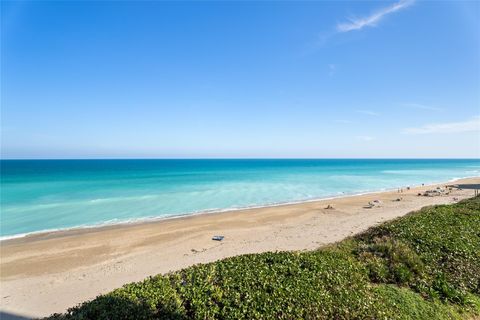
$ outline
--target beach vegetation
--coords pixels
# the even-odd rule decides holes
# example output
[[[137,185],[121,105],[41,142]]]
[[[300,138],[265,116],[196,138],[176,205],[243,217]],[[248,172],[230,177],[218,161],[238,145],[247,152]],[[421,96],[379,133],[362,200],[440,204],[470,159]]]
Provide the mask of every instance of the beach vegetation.
[[[363,233],[333,245],[307,252],[272,252],[242,255],[206,264],[200,264],[172,273],[151,277],[141,282],[128,284],[109,293],[69,309],[67,313],[52,315],[49,319],[251,319],[463,319],[480,315],[480,196],[454,204],[426,207],[419,211],[372,228]]]

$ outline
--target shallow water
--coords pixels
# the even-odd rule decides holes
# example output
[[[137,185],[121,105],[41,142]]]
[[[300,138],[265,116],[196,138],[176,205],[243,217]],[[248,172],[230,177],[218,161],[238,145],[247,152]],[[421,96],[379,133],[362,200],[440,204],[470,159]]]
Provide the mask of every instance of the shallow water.
[[[447,181],[452,179],[480,175],[480,159],[460,160],[433,160],[333,159],[311,160],[292,159],[264,160],[233,160],[1,160],[1,220],[0,237],[6,238],[35,232],[175,216],[208,211],[224,210],[291,202],[388,189],[404,186]]]

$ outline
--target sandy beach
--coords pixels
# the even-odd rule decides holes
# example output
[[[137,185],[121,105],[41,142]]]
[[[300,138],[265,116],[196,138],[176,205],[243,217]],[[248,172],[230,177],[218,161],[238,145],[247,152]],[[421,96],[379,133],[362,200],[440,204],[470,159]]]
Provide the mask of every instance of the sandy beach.
[[[62,312],[70,307],[130,282],[141,280],[148,276],[180,269],[199,263],[203,263],[241,254],[285,250],[311,250],[360,232],[375,225],[429,205],[452,203],[475,195],[473,190],[452,190],[450,194],[432,197],[418,196],[420,192],[453,183],[449,182],[431,186],[415,187],[401,192],[391,191],[270,207],[206,214],[154,222],[40,234],[1,242],[1,310],[31,317],[45,316],[55,312]],[[461,179],[454,183],[480,183],[480,178]],[[211,241],[212,235],[225,235],[223,242]],[[380,203],[372,208],[363,208],[367,203],[377,199]],[[329,204],[334,209],[325,209]]]

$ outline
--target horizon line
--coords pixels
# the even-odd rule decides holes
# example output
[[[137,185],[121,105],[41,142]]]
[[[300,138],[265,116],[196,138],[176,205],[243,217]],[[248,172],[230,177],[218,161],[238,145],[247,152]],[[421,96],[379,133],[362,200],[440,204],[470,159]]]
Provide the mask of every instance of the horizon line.
[[[164,158],[156,158],[152,157],[136,158],[0,158],[0,161],[29,161],[36,160],[40,161],[59,160],[136,160],[480,160],[480,155],[478,158],[474,157],[212,157],[184,158],[180,157]]]

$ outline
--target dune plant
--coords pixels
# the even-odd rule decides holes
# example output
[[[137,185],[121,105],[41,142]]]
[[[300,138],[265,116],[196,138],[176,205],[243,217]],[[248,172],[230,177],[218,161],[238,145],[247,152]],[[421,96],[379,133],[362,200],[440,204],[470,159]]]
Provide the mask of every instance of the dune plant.
[[[121,288],[69,309],[67,313],[52,315],[49,319],[283,319],[458,319],[480,315],[480,196],[456,204],[428,207],[395,220],[370,229],[366,232],[333,245],[309,252],[271,252],[238,256],[207,264],[200,264],[172,273],[151,277],[141,282],[128,284]]]

